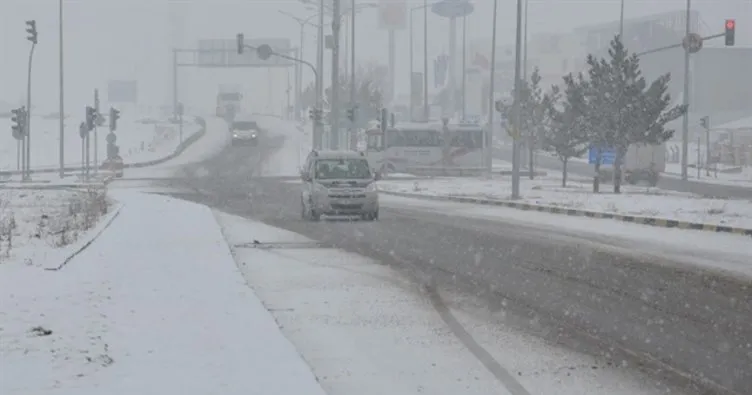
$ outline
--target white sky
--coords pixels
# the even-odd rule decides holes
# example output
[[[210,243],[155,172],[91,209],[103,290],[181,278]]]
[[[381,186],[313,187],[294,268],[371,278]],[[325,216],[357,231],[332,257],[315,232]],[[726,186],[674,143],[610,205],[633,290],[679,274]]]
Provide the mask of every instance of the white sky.
[[[311,14],[299,0],[65,0],[65,42],[66,108],[73,112],[89,103],[94,87],[104,92],[108,79],[138,79],[141,102],[151,104],[169,103],[171,99],[171,56],[169,49],[175,44],[190,47],[200,38],[233,38],[240,30],[248,37],[287,37],[297,46],[300,25],[277,12],[283,10],[303,17]],[[34,105],[53,112],[58,104],[58,0],[0,0],[0,100],[16,102],[25,97],[28,50],[24,20],[36,19],[39,32],[39,44],[34,58],[33,95]],[[285,100],[286,71],[257,69],[231,70],[181,69],[181,98],[189,105],[213,106],[218,82],[242,82],[256,110],[281,107]],[[618,20],[620,0],[529,0],[530,36],[538,32],[567,31],[579,26]],[[752,41],[752,0],[695,0],[692,7],[699,11],[706,27],[721,32],[724,18],[737,18],[737,45],[750,45]],[[356,32],[358,62],[374,60],[386,65],[387,51],[387,33],[378,29],[377,10],[371,9],[360,12]],[[627,18],[680,9],[686,5],[685,0],[626,0],[625,14]],[[475,0],[476,12],[468,18],[468,37],[491,37],[493,0]],[[498,36],[501,43],[514,41],[516,1],[499,0]],[[429,28],[429,58],[446,50],[448,38],[448,21],[430,13]],[[408,80],[408,33],[403,31],[398,33],[397,87],[406,87]],[[416,62],[422,62],[422,15],[416,12]],[[305,58],[313,62],[315,58],[315,29],[308,27]],[[423,0],[407,0],[410,6],[422,6]],[[329,76],[330,54],[328,53],[325,75]]]

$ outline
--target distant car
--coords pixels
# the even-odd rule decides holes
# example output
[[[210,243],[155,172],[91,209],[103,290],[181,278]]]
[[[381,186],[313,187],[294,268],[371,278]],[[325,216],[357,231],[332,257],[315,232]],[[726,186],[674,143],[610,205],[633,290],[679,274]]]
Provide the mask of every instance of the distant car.
[[[308,157],[304,166],[301,170],[301,176],[303,183],[301,194],[301,215],[304,220],[318,221],[322,215],[359,215],[362,219],[370,221],[377,220],[379,216],[379,206],[378,191],[374,182],[380,180],[380,174],[372,172],[367,158],[362,154],[350,151],[313,151]]]
[[[105,171],[109,171],[113,173],[115,177],[120,178],[124,177],[124,163],[122,157],[117,156],[113,158],[109,158],[104,161],[100,167],[100,169]]]
[[[232,146],[257,146],[261,129],[255,121],[244,119],[235,119],[230,125],[230,131],[232,134]]]

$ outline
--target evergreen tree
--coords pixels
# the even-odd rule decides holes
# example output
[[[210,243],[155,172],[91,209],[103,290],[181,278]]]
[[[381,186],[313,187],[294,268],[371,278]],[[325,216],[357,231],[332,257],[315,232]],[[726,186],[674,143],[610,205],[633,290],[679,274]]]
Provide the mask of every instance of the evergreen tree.
[[[665,129],[665,124],[684,114],[686,107],[682,106],[669,107],[672,100],[667,92],[671,74],[665,74],[648,85],[640,70],[639,59],[636,54],[629,54],[617,35],[612,41],[608,53],[609,60],[605,58],[597,59],[590,54],[587,59],[589,81],[586,102],[588,103],[590,142],[596,147],[615,149],[614,172],[614,192],[619,194],[622,179],[621,165],[629,147],[633,144],[661,144],[672,136],[673,131]],[[600,168],[600,163],[596,163],[596,173]],[[597,181],[595,187],[597,193]]]
[[[587,144],[589,136],[587,125],[586,113],[587,109],[585,99],[587,85],[582,75],[575,77],[571,73],[563,78],[564,88],[563,97],[558,87],[554,86],[550,94],[544,97],[547,116],[546,126],[543,130],[542,142],[544,149],[553,151],[562,162],[562,186],[566,186],[567,180],[567,172],[569,159],[583,155],[587,150]]]
[[[513,89],[512,96],[518,99],[520,103],[520,119],[521,129],[518,138],[524,142],[528,151],[530,178],[534,178],[533,160],[534,156],[534,150],[540,139],[547,115],[547,107],[546,98],[540,85],[541,79],[539,68],[535,68],[532,73],[529,81],[526,80],[520,81],[520,93],[518,97]],[[511,122],[514,102],[506,103],[500,102],[501,117]],[[511,130],[509,134],[514,134]]]

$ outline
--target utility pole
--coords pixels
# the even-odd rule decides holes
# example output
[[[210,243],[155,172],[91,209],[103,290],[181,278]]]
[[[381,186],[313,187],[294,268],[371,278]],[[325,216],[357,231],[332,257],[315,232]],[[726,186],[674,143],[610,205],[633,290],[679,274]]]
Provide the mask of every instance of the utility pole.
[[[690,50],[689,46],[685,46],[684,57],[684,76],[683,99],[683,106],[687,109],[684,113],[682,123],[682,149],[681,172],[681,177],[683,181],[688,181],[688,161],[689,149],[688,145],[689,137],[689,117],[690,91]],[[691,0],[687,0],[686,13],[686,32],[685,37],[689,37],[691,30]]]
[[[27,26],[26,30],[29,35],[27,39],[32,43],[29,55],[28,64],[27,91],[26,125],[25,123],[26,131],[26,148],[26,172],[23,177],[23,180],[30,180],[31,176],[30,145],[30,138],[31,108],[31,84],[32,72],[33,56],[36,45],[38,42],[38,33],[36,27],[36,20],[31,20],[26,22]]]
[[[423,97],[424,101],[423,112],[423,120],[427,122],[430,116],[429,108],[428,93],[428,0],[423,0],[424,22],[424,61],[423,80],[424,78],[423,89]]]
[[[521,56],[522,34],[521,28],[522,22],[522,0],[517,0],[517,22],[516,35],[515,78],[514,88],[515,95],[513,105],[513,136],[517,136],[521,127],[520,105],[521,73]],[[520,195],[520,151],[519,142],[516,137],[513,143],[513,155],[512,160],[513,164],[512,175],[512,199],[519,199]],[[494,0],[496,4],[499,0]]]
[[[326,10],[325,0],[320,0],[320,4],[318,18],[317,62],[316,67],[317,72],[316,79],[316,107],[319,111],[323,109],[323,95],[324,91],[323,82],[324,58],[324,14]],[[314,149],[321,149],[322,147],[323,128],[320,122],[316,122],[314,125],[313,135],[314,133]]]
[[[620,7],[620,12],[619,33],[619,37],[623,44],[624,42],[624,36],[623,38],[624,32],[624,18],[625,0],[621,0]]]
[[[353,112],[353,120],[351,121],[349,145],[352,151],[357,151],[357,131],[356,122],[358,118],[356,111],[357,104],[356,103],[356,63],[356,48],[355,44],[356,40],[356,0],[351,0],[351,35],[350,42],[351,46],[350,53],[351,58],[350,77],[350,107]]]
[[[484,162],[483,164],[486,168],[488,177],[491,176],[492,165],[490,142],[491,144],[494,128],[494,114],[495,110],[494,106],[495,98],[495,76],[496,54],[497,22],[498,0],[494,0],[492,36],[492,40],[491,57],[489,94],[488,123],[483,139],[483,156]]]
[[[340,9],[340,0],[333,0],[332,13],[332,34],[333,38],[332,53],[332,91],[330,107],[331,126],[330,141],[330,149],[335,150],[339,148],[340,107],[339,98],[340,89],[339,66],[339,55],[340,33],[341,22]]]
[[[61,179],[65,177],[65,166],[64,162],[65,150],[65,133],[64,129],[65,125],[64,94],[64,61],[63,20],[63,0],[59,0],[59,118],[59,175]]]

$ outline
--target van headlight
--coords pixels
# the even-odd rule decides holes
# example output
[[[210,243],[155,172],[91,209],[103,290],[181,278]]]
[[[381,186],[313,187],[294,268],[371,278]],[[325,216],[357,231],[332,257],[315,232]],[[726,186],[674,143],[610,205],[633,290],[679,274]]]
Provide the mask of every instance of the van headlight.
[[[370,183],[372,184],[368,184],[365,189],[366,192],[376,192],[377,190],[376,183]]]

